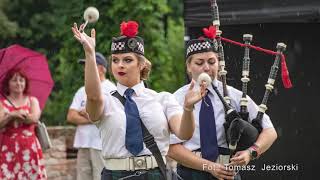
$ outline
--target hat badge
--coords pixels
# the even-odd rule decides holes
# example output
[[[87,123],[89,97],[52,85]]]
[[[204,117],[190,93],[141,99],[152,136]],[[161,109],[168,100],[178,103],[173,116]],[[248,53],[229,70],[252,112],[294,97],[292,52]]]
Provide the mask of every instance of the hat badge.
[[[127,43],[129,48],[133,50],[137,47],[138,44],[136,39],[135,38],[131,38],[127,41],[129,42]]]

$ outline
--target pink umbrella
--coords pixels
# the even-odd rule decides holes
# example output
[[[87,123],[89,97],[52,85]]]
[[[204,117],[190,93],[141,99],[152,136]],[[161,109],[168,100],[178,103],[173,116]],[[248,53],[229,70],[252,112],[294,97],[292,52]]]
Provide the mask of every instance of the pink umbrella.
[[[14,68],[18,68],[23,70],[23,71],[28,77],[30,81],[29,87],[29,91],[30,95],[37,97],[39,101],[41,109],[43,109],[46,101],[52,90],[54,83],[51,76],[46,57],[44,55],[32,50],[23,47],[19,45],[13,45],[9,47],[4,49],[0,49],[0,88],[1,90],[1,85],[4,78],[7,72]]]

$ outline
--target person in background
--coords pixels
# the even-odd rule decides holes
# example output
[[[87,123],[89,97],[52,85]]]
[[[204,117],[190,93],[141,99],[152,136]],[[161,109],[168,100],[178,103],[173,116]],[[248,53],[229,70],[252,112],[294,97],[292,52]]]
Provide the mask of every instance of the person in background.
[[[74,140],[74,147],[78,149],[77,158],[77,180],[101,180],[101,172],[103,168],[103,160],[101,154],[102,144],[98,129],[92,122],[85,108],[87,97],[84,86],[79,88],[74,97],[69,109],[67,116],[67,122],[77,125],[77,128]],[[96,61],[99,77],[101,84],[101,90],[103,94],[107,94],[116,89],[115,85],[110,81],[106,77],[108,67],[104,56],[100,53],[96,51]],[[79,63],[84,65],[85,60],[80,58]]]
[[[43,180],[47,179],[42,150],[35,133],[35,127],[39,120],[41,113],[39,103],[36,97],[28,95],[29,83],[28,77],[25,74],[21,69],[13,69],[7,73],[2,83],[2,87],[1,91],[3,94],[0,100],[0,169],[0,179],[22,179]]]

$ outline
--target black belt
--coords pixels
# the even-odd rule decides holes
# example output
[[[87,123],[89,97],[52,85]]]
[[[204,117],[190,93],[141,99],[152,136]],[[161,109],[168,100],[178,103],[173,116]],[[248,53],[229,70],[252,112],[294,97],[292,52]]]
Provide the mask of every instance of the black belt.
[[[222,147],[218,147],[219,155],[230,155],[230,149]],[[199,149],[193,151],[197,152],[201,152],[201,151],[200,147]]]

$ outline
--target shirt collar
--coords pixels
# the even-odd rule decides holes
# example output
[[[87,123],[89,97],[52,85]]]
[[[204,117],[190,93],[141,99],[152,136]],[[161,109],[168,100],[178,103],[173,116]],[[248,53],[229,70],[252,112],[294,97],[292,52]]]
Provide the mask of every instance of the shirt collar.
[[[212,86],[213,85],[214,86],[218,88],[218,81],[219,80],[215,79],[212,81],[212,85],[211,85],[209,85],[207,89],[210,90],[208,91],[212,93],[210,94],[215,94],[215,92]]]
[[[143,91],[143,90],[145,87],[143,81],[141,81],[141,82],[137,84],[130,88],[134,90],[136,95],[139,96],[140,96]],[[128,87],[119,83],[118,81],[117,83],[117,90],[121,96],[124,96],[124,93]]]

